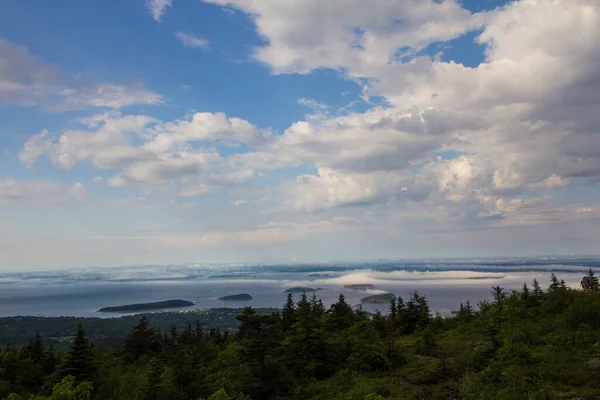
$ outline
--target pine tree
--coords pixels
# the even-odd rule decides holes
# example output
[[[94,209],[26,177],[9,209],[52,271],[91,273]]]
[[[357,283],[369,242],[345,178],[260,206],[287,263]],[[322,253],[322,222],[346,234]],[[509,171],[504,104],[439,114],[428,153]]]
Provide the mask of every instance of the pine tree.
[[[552,271],[551,276],[551,283],[549,287],[550,292],[551,291],[556,290],[560,288],[560,283],[554,273]]]
[[[470,300],[467,300],[464,309],[465,316],[469,318],[469,319],[474,316],[474,313],[473,308],[470,303]]]
[[[523,286],[521,293],[521,297],[526,303],[530,298],[530,292],[528,287],[526,283],[524,283]]]
[[[595,291],[599,291],[600,289],[598,278],[594,273],[591,268],[590,268],[587,275],[591,283],[591,285],[590,290]]]
[[[317,294],[313,292],[313,294],[311,298],[311,309],[314,320],[319,319],[325,314],[325,309],[322,302],[320,298],[318,299],[316,295]]]
[[[295,305],[293,299],[292,293],[288,293],[286,303],[284,304],[281,316],[282,318],[282,328],[285,330],[289,330],[293,325],[296,321],[296,310]]]
[[[396,317],[394,322],[394,326],[396,330],[400,329],[402,332],[404,321],[405,323],[406,306],[402,297],[398,296],[396,300]]]
[[[540,286],[538,281],[534,278],[532,285],[534,290],[533,291],[533,295],[537,297],[541,296],[544,293]]]
[[[335,329],[337,331],[341,331],[348,328],[353,324],[356,319],[356,316],[352,308],[345,300],[345,296],[343,294],[339,294],[338,302],[331,305],[329,314],[328,315],[328,325],[331,329]]]
[[[76,335],[70,350],[66,356],[63,369],[64,376],[71,375],[75,377],[77,382],[82,382],[84,381],[93,382],[95,374],[96,368],[92,351],[92,347],[87,338],[81,323],[78,323]]]
[[[130,362],[136,361],[140,357],[156,351],[160,348],[160,341],[155,329],[149,327],[149,323],[146,316],[142,316],[139,321],[130,334],[125,343],[125,351]]]
[[[31,358],[33,362],[39,365],[44,364],[47,358],[47,355],[45,347],[39,331],[36,334],[35,338],[30,340],[28,344],[23,348],[23,352],[27,357]]]
[[[492,287],[493,290],[492,293],[493,298],[496,305],[501,305],[504,299],[506,298],[507,294],[504,290],[504,289],[499,286],[495,286],[497,287]]]
[[[395,321],[397,317],[397,313],[396,302],[394,298],[393,297],[390,301],[389,312],[389,318],[392,320],[390,321]]]
[[[567,286],[564,280],[562,279],[561,278],[560,284],[560,288],[563,289],[567,289]]]

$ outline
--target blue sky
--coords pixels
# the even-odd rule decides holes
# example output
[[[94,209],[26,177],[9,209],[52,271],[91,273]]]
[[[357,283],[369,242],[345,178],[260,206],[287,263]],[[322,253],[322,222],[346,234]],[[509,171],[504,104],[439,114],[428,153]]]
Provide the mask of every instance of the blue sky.
[[[333,0],[327,8],[313,1],[277,2],[270,0],[162,0],[55,2],[6,0],[0,11],[0,270],[130,264],[278,260],[334,260],[382,258],[598,253],[598,186],[600,170],[597,106],[600,81],[598,74],[599,5],[592,0],[550,1],[401,0],[373,2]],[[572,29],[584,30],[580,41],[565,33]]]

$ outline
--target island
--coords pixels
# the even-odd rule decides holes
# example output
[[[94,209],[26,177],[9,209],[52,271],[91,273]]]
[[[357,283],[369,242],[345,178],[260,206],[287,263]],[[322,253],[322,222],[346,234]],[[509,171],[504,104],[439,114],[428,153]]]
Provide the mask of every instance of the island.
[[[358,290],[362,290],[375,289],[375,286],[371,284],[347,284],[349,285],[344,285],[344,288],[349,289]]]
[[[101,308],[98,312],[109,312],[126,313],[147,311],[167,309],[185,307],[193,306],[195,304],[189,301],[183,300],[167,300],[165,301],[146,303],[131,304],[119,306]]]
[[[218,300],[227,301],[248,301],[254,299],[248,294],[235,294],[233,295],[229,295],[218,298]]]
[[[391,293],[384,293],[380,294],[377,294],[364,297],[361,299],[361,303],[378,303],[376,304],[388,303],[392,300],[393,300],[397,299],[395,295]]]
[[[293,288],[289,288],[284,291],[286,293],[301,293],[305,292],[306,293],[319,291],[324,289],[320,288],[304,287],[291,287]]]

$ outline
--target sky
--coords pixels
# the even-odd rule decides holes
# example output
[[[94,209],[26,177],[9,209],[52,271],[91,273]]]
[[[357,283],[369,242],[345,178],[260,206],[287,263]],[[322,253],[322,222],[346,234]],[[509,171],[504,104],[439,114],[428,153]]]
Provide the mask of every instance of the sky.
[[[33,1],[5,0],[0,4],[0,271],[98,266],[231,262],[345,260],[595,254],[600,250],[600,5],[597,0],[327,0],[147,0]]]

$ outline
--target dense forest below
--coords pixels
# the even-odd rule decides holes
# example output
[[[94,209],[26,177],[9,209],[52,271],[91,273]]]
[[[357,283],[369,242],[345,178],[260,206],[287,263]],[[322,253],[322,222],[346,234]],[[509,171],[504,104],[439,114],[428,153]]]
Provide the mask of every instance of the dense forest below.
[[[571,290],[552,273],[549,287],[542,289],[537,281],[509,293],[500,287],[492,287],[492,300],[479,302],[477,310],[468,301],[452,319],[432,316],[426,299],[416,291],[407,299],[398,298],[390,303],[389,313],[370,316],[351,307],[342,296],[327,310],[315,294],[309,298],[305,293],[296,304],[290,294],[281,311],[264,314],[246,306],[237,316],[239,327],[235,332],[205,328],[200,320],[181,329],[157,330],[144,315],[130,331],[123,346],[104,352],[90,341],[83,326],[79,324],[67,350],[60,354],[38,333],[23,347],[7,347],[0,351],[0,399],[19,400],[118,399],[264,400],[273,399],[321,400],[444,399],[524,399],[600,399],[600,294],[596,278],[590,270],[587,290]]]

